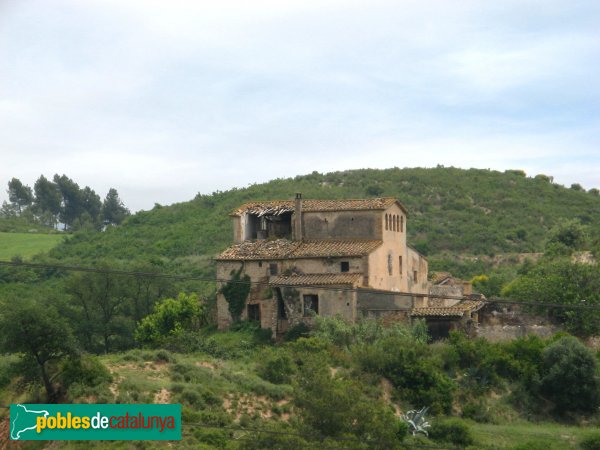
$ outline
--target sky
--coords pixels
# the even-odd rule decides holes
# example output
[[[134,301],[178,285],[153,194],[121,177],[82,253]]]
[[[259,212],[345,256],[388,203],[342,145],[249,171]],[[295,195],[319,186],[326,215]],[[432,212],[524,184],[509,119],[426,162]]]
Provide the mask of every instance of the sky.
[[[455,166],[465,168],[524,169],[530,177],[543,172],[562,184],[580,183],[585,189],[600,186],[600,1],[504,0],[499,2],[459,0],[343,0],[164,1],[155,0],[0,0],[0,202],[7,199],[6,185],[13,176],[32,186],[40,175],[66,174],[82,186],[89,185],[103,198],[110,187],[116,188],[125,204],[133,211],[192,199],[196,195],[302,174],[364,168]]]

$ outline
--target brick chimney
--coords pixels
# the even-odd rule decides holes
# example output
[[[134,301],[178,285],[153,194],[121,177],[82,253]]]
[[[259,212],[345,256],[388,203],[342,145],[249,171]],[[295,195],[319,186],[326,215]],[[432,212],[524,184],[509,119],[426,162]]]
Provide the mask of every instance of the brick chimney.
[[[302,227],[302,193],[296,193],[295,201],[294,220],[294,227],[293,240],[302,240],[303,236]]]

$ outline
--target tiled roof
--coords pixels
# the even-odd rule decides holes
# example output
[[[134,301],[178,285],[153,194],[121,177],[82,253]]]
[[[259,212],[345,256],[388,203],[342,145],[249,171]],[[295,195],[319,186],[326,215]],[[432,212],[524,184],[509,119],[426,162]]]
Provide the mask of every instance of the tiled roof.
[[[291,256],[295,258],[310,257],[362,256],[368,254],[381,245],[383,241],[377,240],[328,240],[324,241],[302,241],[301,245],[294,250]]]
[[[276,240],[262,240],[251,242],[245,242],[231,246],[221,253],[216,259],[219,260],[259,260],[305,258],[316,257],[335,257],[358,256],[366,255],[382,244],[382,241],[376,240],[337,240],[315,241],[291,241],[284,239]]]
[[[451,273],[449,272],[434,272],[431,277],[431,281],[433,284],[437,284],[443,281],[448,278],[452,277]]]
[[[282,275],[270,278],[270,284],[277,285],[282,285],[299,286],[303,285],[308,286],[337,285],[359,285],[362,279],[362,275],[357,273],[352,274],[348,273],[337,273],[333,274],[307,274],[297,275],[295,274],[287,276]]]
[[[270,240],[248,241],[233,245],[222,252],[216,259],[219,260],[247,260],[280,259],[288,257],[301,243],[300,241],[291,241],[284,239]]]
[[[406,209],[396,198],[388,198],[356,199],[334,200],[302,200],[302,210],[305,212],[330,211],[367,210],[384,210],[396,203],[406,212]],[[273,214],[278,215],[287,212],[294,212],[295,204],[295,200],[277,200],[273,201],[267,201],[249,202],[242,205],[231,213],[232,216],[239,216],[245,212],[261,216],[267,214]]]
[[[480,301],[476,301],[466,300],[449,307],[434,307],[414,308],[411,312],[411,316],[416,317],[463,317],[466,312],[471,312],[476,311],[484,305],[484,302]]]

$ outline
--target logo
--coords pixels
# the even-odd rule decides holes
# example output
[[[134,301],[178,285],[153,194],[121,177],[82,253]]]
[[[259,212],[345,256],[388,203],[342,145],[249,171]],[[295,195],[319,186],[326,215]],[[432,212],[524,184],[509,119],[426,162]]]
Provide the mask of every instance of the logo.
[[[11,404],[10,409],[10,436],[12,440],[181,440],[181,405],[133,404],[47,404],[35,405]]]

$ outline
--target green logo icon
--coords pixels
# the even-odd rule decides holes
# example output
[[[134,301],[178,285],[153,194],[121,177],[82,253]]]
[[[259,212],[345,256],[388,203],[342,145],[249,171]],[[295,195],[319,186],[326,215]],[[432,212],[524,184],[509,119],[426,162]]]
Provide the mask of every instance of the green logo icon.
[[[181,440],[181,405],[132,404],[65,404],[57,405],[51,404],[33,405],[13,404],[10,408],[10,436],[12,440]]]

